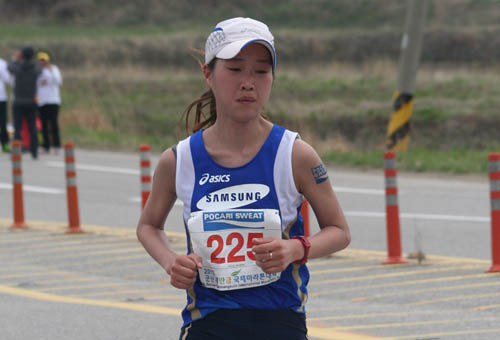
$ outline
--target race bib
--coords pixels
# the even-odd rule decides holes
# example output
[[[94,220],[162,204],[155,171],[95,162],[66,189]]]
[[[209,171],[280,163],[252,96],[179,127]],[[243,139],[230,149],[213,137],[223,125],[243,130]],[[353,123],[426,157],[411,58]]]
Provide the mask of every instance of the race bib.
[[[272,209],[232,209],[220,211],[199,211],[192,213],[188,221],[188,228],[194,253],[200,255],[203,259],[203,268],[199,269],[200,280],[205,287],[221,290],[230,290],[262,286],[277,281],[280,277],[280,273],[268,274],[263,272],[255,263],[255,256],[252,251],[253,240],[257,238],[270,237],[281,238],[281,221],[278,210]]]

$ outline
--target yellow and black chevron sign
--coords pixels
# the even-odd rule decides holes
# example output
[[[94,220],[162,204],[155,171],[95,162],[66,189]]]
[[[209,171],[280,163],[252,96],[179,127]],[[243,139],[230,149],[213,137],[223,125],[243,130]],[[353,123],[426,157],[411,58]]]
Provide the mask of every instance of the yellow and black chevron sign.
[[[393,111],[391,114],[386,137],[386,145],[389,150],[400,151],[406,151],[409,143],[410,122],[413,106],[413,94],[407,94],[396,91],[393,97]]]

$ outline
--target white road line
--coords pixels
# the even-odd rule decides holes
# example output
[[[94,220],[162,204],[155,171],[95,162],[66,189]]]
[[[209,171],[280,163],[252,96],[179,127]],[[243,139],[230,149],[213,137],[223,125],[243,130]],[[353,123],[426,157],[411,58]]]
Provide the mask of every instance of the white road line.
[[[427,220],[455,221],[460,222],[469,222],[490,223],[490,218],[486,217],[474,216],[445,215],[424,214],[401,213],[400,218],[408,219]],[[386,214],[383,212],[373,212],[351,211],[344,211],[345,216],[352,217],[380,218],[386,218]],[[141,197],[131,197],[128,201],[136,203],[141,202]],[[180,200],[176,200],[175,205],[178,206],[182,206],[182,202]]]
[[[138,197],[131,197],[129,198],[129,202],[138,203],[138,202],[142,202],[142,198],[137,196]],[[176,206],[181,206],[184,204],[178,199],[177,199],[174,204]]]
[[[408,219],[429,220],[451,221],[464,222],[469,222],[490,223],[490,217],[472,216],[448,215],[427,214],[409,213],[400,213],[400,218]],[[140,171],[135,169],[115,167],[101,166],[87,164],[77,163],[77,170],[95,171],[100,172],[126,174],[140,176]],[[347,187],[339,187],[335,186],[334,189],[337,193],[364,194],[369,195],[385,195],[385,191],[378,189],[353,188]],[[344,215],[351,217],[384,218],[386,217],[385,212],[346,211]],[[54,161],[50,161],[43,163],[47,166],[52,167],[65,167],[64,162]],[[63,191],[55,189],[36,187],[30,187],[32,191],[39,190],[48,190],[47,193],[62,193]],[[131,197],[128,202],[141,202],[141,197]],[[183,205],[178,199],[175,204],[177,206]],[[23,187],[28,191],[28,186]],[[2,189],[1,182],[0,184],[0,189]]]
[[[66,192],[62,189],[58,189],[43,187],[36,186],[26,185],[23,184],[23,191],[40,193],[49,194],[62,194]],[[12,184],[10,183],[6,183],[0,182],[0,189],[8,190],[12,190]]]
[[[93,165],[88,164],[76,163],[76,169],[78,170],[93,171],[111,173],[117,173],[122,174],[135,175],[139,176],[141,171],[134,169],[117,167],[113,167]],[[54,167],[61,168],[65,167],[64,162],[54,161],[48,161],[43,164],[49,167]]]
[[[472,216],[448,215],[427,214],[405,213],[400,213],[400,218],[409,219],[432,220],[450,221],[465,222],[471,222],[490,223],[490,217]],[[374,212],[352,211],[344,211],[344,215],[351,217],[357,217],[380,218],[385,218],[386,214],[383,212]]]
[[[379,195],[384,195],[385,191],[384,190],[374,189],[364,189],[356,188],[342,187],[334,186],[334,191],[338,193],[353,193],[358,194]]]

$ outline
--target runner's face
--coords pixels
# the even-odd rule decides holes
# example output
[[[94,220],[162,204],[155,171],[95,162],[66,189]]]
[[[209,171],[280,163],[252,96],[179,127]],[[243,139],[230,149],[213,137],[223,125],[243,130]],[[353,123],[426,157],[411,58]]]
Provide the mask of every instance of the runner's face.
[[[206,68],[204,70],[205,77],[214,94],[216,99],[218,116],[226,116],[242,122],[259,116],[267,102],[270,94],[273,79],[272,66],[272,60],[268,49],[259,43],[253,43],[246,47],[237,55],[232,60],[216,59],[215,68],[211,71]]]

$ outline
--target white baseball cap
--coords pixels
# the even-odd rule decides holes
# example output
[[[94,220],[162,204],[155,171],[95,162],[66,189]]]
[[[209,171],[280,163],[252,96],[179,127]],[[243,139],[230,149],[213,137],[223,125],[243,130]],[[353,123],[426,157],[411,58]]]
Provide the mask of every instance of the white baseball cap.
[[[243,48],[252,43],[260,43],[268,49],[272,57],[272,65],[274,70],[276,66],[276,55],[274,47],[274,39],[267,25],[259,21],[249,18],[236,17],[218,23],[207,38],[205,50],[205,63],[208,64],[215,58],[228,59],[234,58]]]

